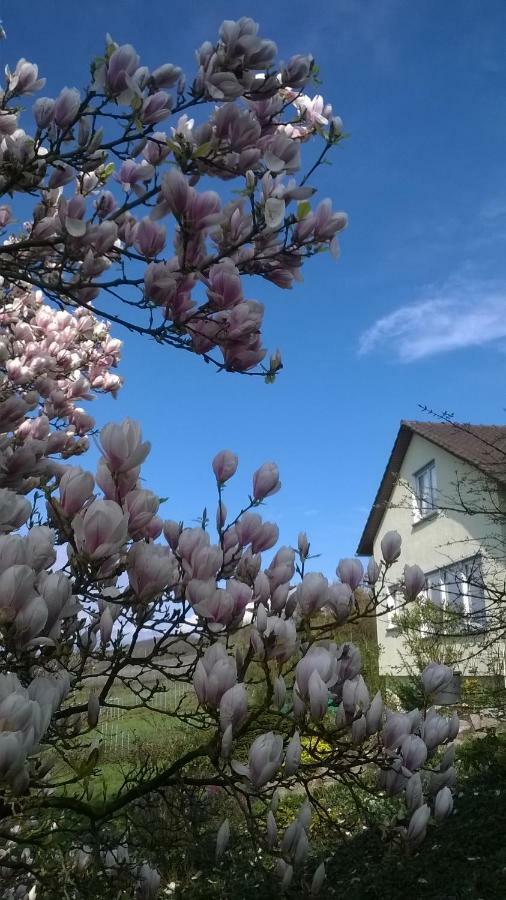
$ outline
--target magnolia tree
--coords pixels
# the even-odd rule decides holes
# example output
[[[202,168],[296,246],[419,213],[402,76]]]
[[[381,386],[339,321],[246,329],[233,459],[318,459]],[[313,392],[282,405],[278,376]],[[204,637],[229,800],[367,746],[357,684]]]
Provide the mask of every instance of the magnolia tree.
[[[255,472],[245,508],[229,514],[223,498],[239,463],[234,453],[224,449],[211,461],[217,488],[215,528],[204,515],[199,528],[158,517],[160,499],[140,478],[150,446],[133,420],[103,426],[97,439],[101,455],[94,474],[71,458],[84,453],[96,423],[79,404],[122,386],[114,373],[121,346],[98,316],[197,354],[225,369],[263,372],[270,380],[282,364],[277,352],[265,366],[261,337],[262,304],[244,296],[243,275],[258,275],[286,288],[298,277],[305,258],[335,245],[346,220],[326,199],[313,208],[308,180],[343,129],[321,97],[303,93],[316,72],[312,57],[298,56],[277,67],[275,44],[260,38],[251,19],[223,23],[216,43],[205,42],[197,52],[197,73],[188,87],[180,68],[165,63],[150,73],[131,46],[107,42],[105,55],[92,64],[93,81],[83,93],[72,87],[34,102],[32,135],[19,128],[21,103],[44,85],[35,65],[22,59],[7,73],[0,114],[0,184],[7,198],[21,193],[35,198],[32,216],[21,228],[9,204],[2,206],[0,340],[0,770],[2,857],[0,861],[5,897],[122,895],[155,898],[161,882],[157,857],[141,839],[140,823],[187,791],[218,790],[236,806],[259,849],[271,852],[283,890],[296,878],[307,879],[315,896],[326,878],[323,864],[308,855],[315,786],[323,777],[354,785],[376,768],[379,789],[404,800],[389,834],[410,849],[421,844],[431,818],[440,821],[452,811],[453,745],[460,723],[431,707],[404,713],[385,710],[380,693],[371,697],[362,674],[359,648],[338,638],[338,627],[375,615],[402,547],[395,531],[383,536],[381,561],[340,560],[335,583],[308,568],[311,558],[307,535],[277,550],[278,527],[256,511],[280,486],[278,468],[268,461]],[[126,707],[176,721],[184,729],[186,748],[172,756],[147,754],[123,769],[122,784],[108,791],[99,774],[101,724],[108,711]],[[298,790],[307,798],[297,817],[283,832],[275,820],[280,787]],[[427,701],[438,702],[454,673],[434,663],[422,675]],[[323,144],[307,174],[297,180],[302,144],[314,139]],[[405,600],[413,600],[423,588],[423,573],[414,565],[405,569]],[[231,824],[225,818],[216,835],[216,857],[227,853]],[[211,178],[233,184],[232,200],[199,185]],[[157,701],[178,683],[186,688],[181,702],[161,706]],[[135,654],[140,637],[152,636],[146,656]],[[155,130],[169,116],[174,123],[167,132]]]

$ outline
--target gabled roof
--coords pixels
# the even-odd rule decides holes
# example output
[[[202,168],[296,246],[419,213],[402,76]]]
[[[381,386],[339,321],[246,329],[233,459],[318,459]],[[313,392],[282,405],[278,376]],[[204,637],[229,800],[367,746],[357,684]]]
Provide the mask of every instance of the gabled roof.
[[[357,549],[359,555],[368,556],[373,554],[373,544],[402,465],[403,460],[413,434],[417,434],[471,465],[506,486],[506,426],[492,425],[478,425],[463,423],[440,423],[402,420],[395,442]]]

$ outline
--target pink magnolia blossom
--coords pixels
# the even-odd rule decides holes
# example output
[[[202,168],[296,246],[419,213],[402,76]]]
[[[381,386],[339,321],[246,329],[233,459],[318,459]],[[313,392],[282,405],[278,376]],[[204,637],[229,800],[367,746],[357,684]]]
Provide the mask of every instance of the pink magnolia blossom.
[[[298,606],[303,617],[307,617],[319,611],[325,604],[328,598],[328,580],[320,573],[312,572],[305,575],[295,591],[296,595]]]
[[[128,513],[128,530],[130,535],[134,536],[147,526],[156,514],[159,507],[159,499],[151,490],[136,489],[126,494],[124,498],[123,505],[124,510]]]
[[[223,484],[231,478],[236,472],[238,464],[238,459],[237,455],[227,450],[222,450],[213,458],[212,466],[216,479],[219,484]]]
[[[335,572],[344,584],[348,584],[353,591],[362,583],[364,572],[362,564],[359,559],[341,559]]]
[[[448,666],[433,662],[427,665],[421,676],[422,684],[426,695],[431,695],[448,687],[453,679],[453,670]]]
[[[218,709],[223,694],[237,683],[237,673],[236,662],[226,651],[222,643],[216,642],[209,647],[197,664],[193,680],[194,688],[200,703]]]
[[[327,594],[325,604],[331,611],[335,618],[338,624],[342,624],[348,619],[353,607],[353,591],[348,583],[336,583],[338,582],[329,585]]]
[[[150,258],[158,256],[163,249],[166,239],[166,231],[165,227],[159,225],[148,218],[144,218],[135,226],[134,233],[134,243],[136,247],[142,255]]]
[[[4,488],[0,488],[0,533],[7,533],[16,529],[26,522],[31,512],[31,504],[29,500],[23,497],[18,496],[11,490]]]
[[[131,547],[127,555],[127,571],[130,586],[140,601],[150,600],[159,595],[170,585],[177,581],[177,563],[169,548],[150,543],[138,542]]]
[[[381,541],[381,550],[384,561],[389,565],[395,562],[398,558],[400,554],[402,540],[397,531],[388,531],[383,537]]]
[[[102,428],[100,435],[101,448],[111,472],[120,473],[133,469],[141,464],[146,458],[150,449],[150,442],[143,442],[140,425],[129,418],[125,418],[121,423],[110,423]]]
[[[244,683],[239,683],[226,690],[221,698],[219,708],[221,732],[225,732],[228,726],[232,725],[232,731],[235,733],[246,717],[248,706],[246,689]]]
[[[53,118],[55,122],[60,128],[65,129],[73,123],[77,115],[81,102],[80,92],[75,88],[64,88],[56,99],[53,110]]]
[[[440,822],[449,816],[453,809],[453,798],[449,787],[445,786],[437,793],[434,805],[434,816],[436,821]]]
[[[72,518],[93,495],[94,483],[94,479],[92,474],[76,467],[68,466],[60,479],[59,490],[60,506],[67,517]]]
[[[259,735],[254,741],[249,750],[249,776],[253,784],[258,788],[262,787],[270,781],[281,766],[283,753],[283,737],[274,733],[269,731],[267,734]]]
[[[93,559],[100,559],[110,556],[119,550],[126,540],[128,533],[128,514],[124,513],[118,504],[110,500],[95,500],[75,517],[72,522],[77,550]]]
[[[281,486],[279,479],[279,470],[275,463],[265,463],[254,473],[253,480],[253,495],[254,499],[260,501],[280,490]]]

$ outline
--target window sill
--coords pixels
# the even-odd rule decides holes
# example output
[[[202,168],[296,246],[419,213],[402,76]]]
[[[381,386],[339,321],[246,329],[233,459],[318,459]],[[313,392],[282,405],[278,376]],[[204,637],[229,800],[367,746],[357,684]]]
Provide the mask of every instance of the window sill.
[[[412,525],[412,529],[414,530],[426,523],[430,522],[436,519],[439,514],[439,510],[436,509],[413,521]]]

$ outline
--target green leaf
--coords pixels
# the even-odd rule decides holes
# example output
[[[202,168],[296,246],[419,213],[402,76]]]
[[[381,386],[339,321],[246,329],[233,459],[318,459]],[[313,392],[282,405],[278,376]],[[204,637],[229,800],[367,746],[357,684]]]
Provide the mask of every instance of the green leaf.
[[[192,158],[199,158],[208,155],[212,148],[212,142],[208,141],[200,145],[197,149],[192,152]]]
[[[307,200],[306,201],[302,201],[297,205],[297,209],[296,218],[298,222],[310,214],[311,210],[311,205]]]
[[[111,162],[105,166],[100,176],[100,181],[103,183],[107,181],[110,176],[114,173],[115,169],[115,164]]]

